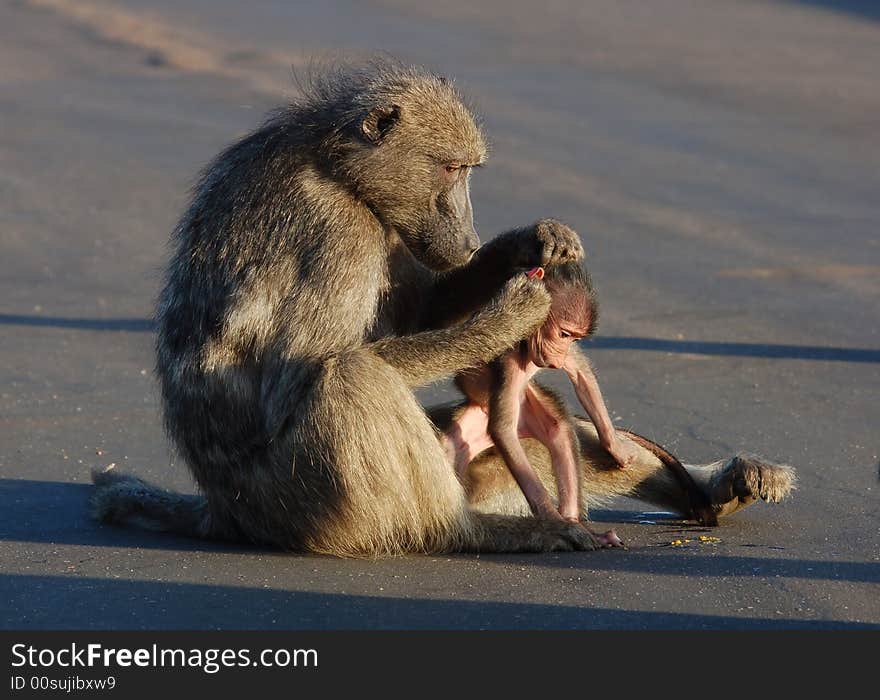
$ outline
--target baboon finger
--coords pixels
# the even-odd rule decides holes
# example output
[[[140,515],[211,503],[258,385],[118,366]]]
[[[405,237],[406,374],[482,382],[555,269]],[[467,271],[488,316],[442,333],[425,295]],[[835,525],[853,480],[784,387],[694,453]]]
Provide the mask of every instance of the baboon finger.
[[[548,241],[539,241],[541,262],[542,266],[547,266],[555,262],[555,243],[552,239]]]

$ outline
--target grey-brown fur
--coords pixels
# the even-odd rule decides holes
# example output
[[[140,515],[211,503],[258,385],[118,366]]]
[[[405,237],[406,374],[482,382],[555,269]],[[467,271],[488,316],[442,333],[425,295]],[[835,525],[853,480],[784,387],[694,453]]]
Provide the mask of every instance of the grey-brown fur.
[[[448,82],[416,69],[382,65],[334,72],[314,83],[309,94],[221,153],[204,171],[174,235],[172,255],[157,310],[157,366],[167,431],[192,472],[203,496],[176,496],[126,475],[97,474],[92,507],[97,518],[199,536],[248,540],[290,549],[350,556],[371,556],[416,551],[542,551],[589,547],[579,530],[516,516],[477,513],[469,508],[464,491],[444,457],[434,429],[410,388],[493,358],[531,332],[546,317],[549,301],[541,286],[513,273],[524,268],[580,257],[578,237],[568,228],[549,220],[498,236],[477,250],[465,175],[450,186],[439,169],[445,164],[478,165],[486,150],[477,123]]]

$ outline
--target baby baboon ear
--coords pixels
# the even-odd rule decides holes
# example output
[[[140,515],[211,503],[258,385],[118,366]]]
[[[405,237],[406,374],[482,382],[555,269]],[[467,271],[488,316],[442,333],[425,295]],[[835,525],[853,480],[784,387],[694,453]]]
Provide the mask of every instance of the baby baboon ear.
[[[381,142],[400,119],[400,108],[395,105],[384,105],[372,109],[364,120],[361,126],[363,132],[367,139],[376,146]]]

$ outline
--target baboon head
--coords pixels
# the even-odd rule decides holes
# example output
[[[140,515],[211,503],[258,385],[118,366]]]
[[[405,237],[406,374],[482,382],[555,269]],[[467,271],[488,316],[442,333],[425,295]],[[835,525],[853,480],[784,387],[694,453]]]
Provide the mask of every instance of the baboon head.
[[[563,365],[571,345],[578,340],[588,337],[594,333],[598,319],[598,304],[590,275],[579,261],[546,267],[543,278],[552,300],[550,312],[545,322],[526,342],[529,359],[539,367],[559,368]]]
[[[468,184],[472,169],[485,161],[486,149],[483,137],[473,115],[449,82],[442,78],[418,70],[383,63],[371,65],[368,69],[342,71],[332,79],[337,87],[332,95],[342,113],[335,115],[335,127],[329,150],[335,171],[343,176],[384,225],[394,229],[417,259],[433,269],[443,269],[464,264],[480,244],[474,228]]]

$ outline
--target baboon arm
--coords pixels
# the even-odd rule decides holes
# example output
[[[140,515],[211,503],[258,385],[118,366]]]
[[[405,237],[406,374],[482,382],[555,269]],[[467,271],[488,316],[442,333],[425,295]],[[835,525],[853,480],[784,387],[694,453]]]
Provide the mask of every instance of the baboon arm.
[[[626,467],[638,457],[635,448],[623,439],[619,439],[609,415],[599,386],[591,365],[586,357],[573,346],[569,351],[563,368],[573,384],[577,397],[597,429],[601,444],[615,459],[620,467]]]
[[[420,320],[421,328],[442,328],[469,315],[487,303],[499,290],[503,284],[516,271],[516,249],[522,240],[522,232],[517,230],[502,234],[483,245],[466,265],[435,275],[425,295],[426,302]]]
[[[541,283],[522,275],[507,282],[495,300],[466,321],[450,328],[424,331],[416,334],[383,338],[365,346],[398,370],[409,386],[422,385],[490,361],[514,346],[542,323],[549,311],[550,297]]]
[[[537,517],[561,518],[546,489],[529,462],[526,454],[514,430],[508,433],[501,433],[493,436],[496,448],[513,476],[526,499],[533,514]]]
[[[435,381],[487,361],[504,350],[507,346],[498,347],[498,340],[490,328],[474,320],[449,328],[425,331],[410,335],[385,338],[368,345],[369,349],[397,370],[409,386],[416,387]]]
[[[544,219],[532,225],[500,234],[480,247],[466,265],[435,275],[427,292],[420,321],[420,328],[436,328],[445,326],[465,317],[488,302],[506,280],[517,271],[582,259],[583,251],[578,235],[566,225],[551,219]]]

